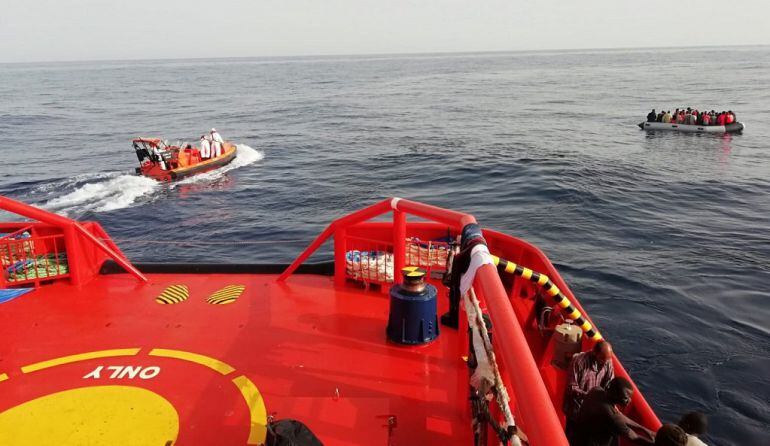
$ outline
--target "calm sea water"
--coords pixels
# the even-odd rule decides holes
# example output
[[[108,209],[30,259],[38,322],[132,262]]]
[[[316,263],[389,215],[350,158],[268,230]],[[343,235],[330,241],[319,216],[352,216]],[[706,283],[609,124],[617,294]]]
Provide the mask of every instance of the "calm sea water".
[[[74,217],[99,220],[135,261],[289,262],[331,219],[389,196],[400,196],[473,213],[483,224],[532,241],[547,253],[609,340],[664,422],[675,420],[686,410],[700,410],[709,414],[711,444],[770,445],[770,58],[770,47],[747,48],[268,59],[203,60],[0,65],[0,193]],[[228,139],[244,145],[238,163],[225,169],[169,187],[130,174],[137,162],[128,141],[137,134],[192,141],[213,125]],[[732,109],[747,126],[743,135],[693,135],[641,132],[635,125],[652,109],[686,107]],[[156,243],[181,240],[195,242],[177,245]]]

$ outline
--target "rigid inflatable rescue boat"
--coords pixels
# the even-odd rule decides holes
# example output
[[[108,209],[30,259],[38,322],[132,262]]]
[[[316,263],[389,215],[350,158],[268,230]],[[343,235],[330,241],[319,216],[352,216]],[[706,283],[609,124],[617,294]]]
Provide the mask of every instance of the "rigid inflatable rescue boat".
[[[334,220],[290,265],[224,264],[132,264],[97,222],[79,222],[0,196],[0,209],[19,215],[19,222],[0,222],[0,316],[0,445],[263,445],[272,433],[302,430],[305,437],[317,436],[325,445],[438,445],[487,446],[517,443],[523,431],[532,446],[567,446],[562,408],[570,354],[590,349],[602,336],[545,253],[526,241],[477,225],[474,216],[403,199],[388,199]],[[635,384],[633,398],[623,412],[646,427],[656,431],[661,423]],[[333,240],[333,262],[304,264],[326,240]],[[616,376],[629,377],[618,357],[612,356]]]
[[[136,168],[136,173],[161,181],[169,182],[187,177],[196,174],[219,168],[233,161],[237,155],[237,145],[227,142],[222,143],[222,155],[205,159],[201,158],[200,150],[188,144],[183,144],[184,147],[172,146],[158,138],[136,138],[132,143],[141,167]]]
[[[672,123],[652,122],[642,122],[637,125],[644,130],[667,130],[694,133],[734,133],[741,132],[745,127],[744,123],[738,122],[720,126],[689,125]]]

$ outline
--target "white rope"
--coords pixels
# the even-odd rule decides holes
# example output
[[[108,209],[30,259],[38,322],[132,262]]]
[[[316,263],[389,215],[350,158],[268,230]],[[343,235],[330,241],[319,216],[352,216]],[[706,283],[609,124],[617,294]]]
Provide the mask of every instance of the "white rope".
[[[488,331],[484,322],[481,309],[473,288],[470,288],[468,293],[464,294],[464,301],[470,327],[474,327],[479,331],[484,350],[483,354],[476,353],[477,357],[477,362],[480,363],[479,357],[485,357],[490,362],[487,368],[492,371],[494,378],[494,384],[497,394],[497,402],[504,417],[507,426],[516,426],[515,420],[510,408],[510,398],[499,371]],[[521,446],[519,437],[515,435],[511,440],[514,446]]]

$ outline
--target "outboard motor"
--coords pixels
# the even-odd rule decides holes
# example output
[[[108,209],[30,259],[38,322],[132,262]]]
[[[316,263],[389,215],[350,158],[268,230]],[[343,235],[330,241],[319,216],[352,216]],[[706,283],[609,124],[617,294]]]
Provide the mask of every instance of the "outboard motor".
[[[146,148],[142,147],[141,148],[138,144],[134,143],[133,146],[135,150],[138,160],[140,164],[146,159],[151,159],[151,156],[149,152]]]
[[[403,285],[393,285],[390,290],[390,310],[388,323],[386,331],[388,340],[396,343],[410,345],[424,344],[432,341],[438,337],[439,331],[437,312],[437,291],[434,286],[425,282],[426,270],[411,266],[402,269]]]

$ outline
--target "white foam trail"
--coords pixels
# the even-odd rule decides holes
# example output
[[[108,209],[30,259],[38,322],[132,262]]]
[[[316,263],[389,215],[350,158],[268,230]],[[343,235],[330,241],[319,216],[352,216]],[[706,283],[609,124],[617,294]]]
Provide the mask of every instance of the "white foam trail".
[[[34,188],[29,192],[33,195],[49,193],[73,187],[80,183],[111,178],[121,175],[121,172],[94,172],[76,175],[56,181],[39,185]]]
[[[67,189],[75,185],[79,182],[93,180],[62,196],[51,199],[42,206],[47,209],[65,215],[76,215],[86,212],[105,212],[125,208],[134,204],[141,198],[150,194],[164,185],[150,178],[136,175],[123,175],[113,172],[87,174],[69,178],[55,184],[56,189]],[[181,184],[188,184],[214,181],[222,177],[226,172],[258,162],[264,158],[264,153],[243,144],[238,144],[238,154],[232,162],[216,170],[192,176],[183,180],[170,184],[171,189]],[[49,185],[45,188],[41,188],[40,192],[44,192],[53,187]]]
[[[150,178],[133,175],[121,175],[102,182],[88,183],[65,195],[53,199],[44,204],[45,208],[61,214],[67,215],[89,211],[100,212],[110,211],[127,207],[131,205],[139,198],[150,193],[161,184]]]
[[[226,172],[258,162],[264,158],[264,153],[245,144],[236,144],[238,151],[235,159],[230,163],[218,169],[200,174],[194,175],[179,181],[171,184],[172,189],[178,185],[202,182],[209,182],[221,178]]]

